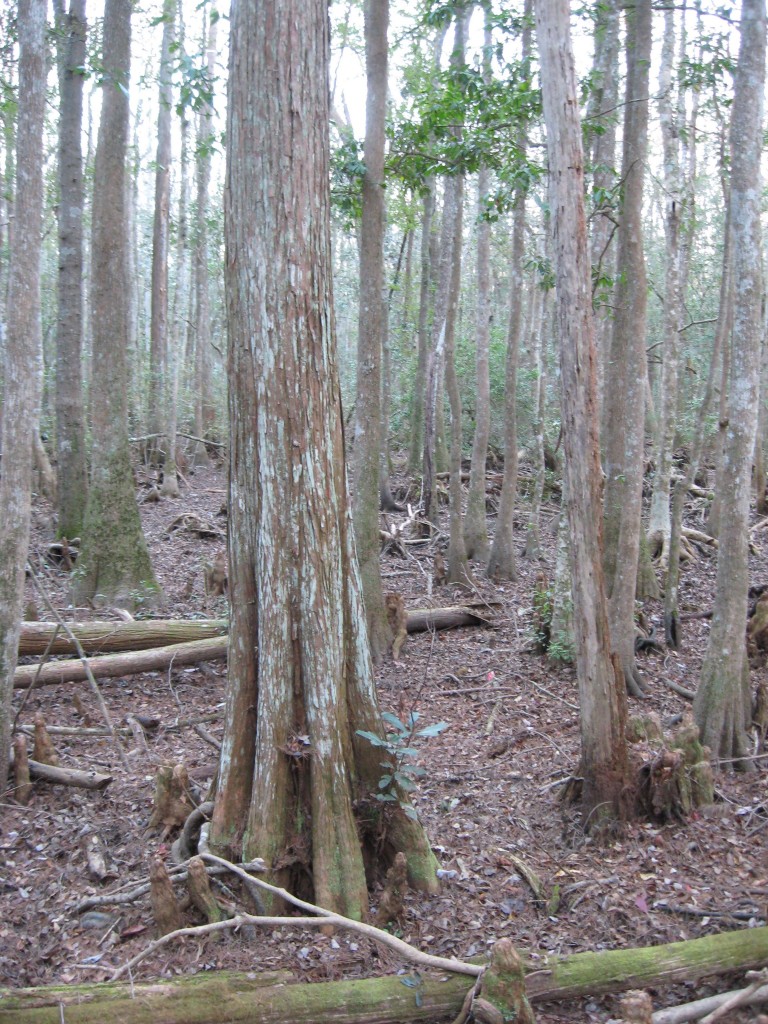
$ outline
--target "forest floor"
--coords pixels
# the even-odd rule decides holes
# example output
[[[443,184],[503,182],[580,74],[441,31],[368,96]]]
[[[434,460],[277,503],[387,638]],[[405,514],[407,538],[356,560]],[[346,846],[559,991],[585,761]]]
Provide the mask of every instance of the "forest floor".
[[[587,839],[578,810],[561,806],[557,793],[579,762],[579,715],[575,672],[535,652],[532,602],[537,572],[553,575],[554,530],[559,509],[552,503],[543,510],[543,561],[519,561],[517,582],[495,586],[477,573],[478,595],[492,606],[493,628],[472,627],[408,636],[398,665],[389,660],[377,671],[381,706],[402,716],[417,710],[421,727],[444,721],[449,726],[419,748],[425,774],[414,800],[445,874],[440,895],[408,895],[402,936],[417,947],[438,955],[472,958],[505,936],[530,956],[661,944],[766,922],[768,892],[768,763],[761,759],[753,775],[717,774],[717,803],[680,824],[633,822],[606,844]],[[154,925],[147,896],[85,919],[76,910],[83,899],[145,881],[151,855],[168,855],[169,842],[148,828],[158,765],[183,762],[204,794],[214,770],[217,751],[186,723],[203,723],[208,733],[220,738],[226,667],[220,662],[103,681],[99,687],[115,723],[137,713],[161,720],[146,749],[129,752],[130,772],[123,767],[106,737],[54,736],[62,765],[108,772],[115,780],[101,793],[37,783],[28,807],[3,799],[0,817],[0,985],[25,986],[104,980],[151,940]],[[166,946],[135,969],[133,978],[173,977],[221,967],[246,970],[288,969],[304,981],[371,976],[407,967],[395,954],[351,933],[332,936],[282,929],[270,933]],[[161,617],[204,618],[221,616],[225,608],[206,604],[202,566],[225,546],[222,538],[203,540],[184,530],[166,533],[176,516],[189,511],[226,529],[218,513],[226,497],[226,471],[212,468],[190,475],[179,499],[140,505],[146,536],[166,598]],[[650,687],[646,701],[630,700],[630,713],[653,710],[664,720],[690,707],[663,679],[695,689],[709,628],[706,618],[685,623],[681,652],[653,651],[639,655]],[[383,556],[384,589],[402,594],[408,608],[449,605],[463,600],[447,586],[428,591],[433,554],[410,546],[407,557]],[[18,721],[30,725],[39,710],[49,726],[101,725],[97,704],[86,683],[34,689],[26,699]],[[47,566],[43,554],[54,533],[50,508],[35,503],[31,556],[57,609],[68,619],[103,618],[104,614],[71,608],[68,576]],[[711,609],[716,562],[704,553],[682,570],[681,609],[690,612]],[[540,1005],[538,1022],[606,1021],[617,1014],[617,996]],[[711,987],[702,983],[653,992],[655,1009],[740,985],[742,978],[717,978]],[[768,536],[758,532],[751,562],[751,584],[768,584]],[[542,880],[537,897],[512,860],[520,857]],[[97,878],[87,856],[97,846],[105,857],[105,874]],[[758,1012],[740,1011],[723,1020],[751,1021]],[[646,605],[648,619],[660,624],[661,606]],[[693,508],[689,525],[701,527]]]

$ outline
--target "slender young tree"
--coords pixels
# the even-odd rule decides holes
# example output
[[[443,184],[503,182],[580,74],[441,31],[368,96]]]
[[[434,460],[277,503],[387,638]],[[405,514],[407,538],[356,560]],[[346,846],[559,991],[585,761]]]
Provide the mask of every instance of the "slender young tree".
[[[25,567],[28,554],[34,437],[38,429],[41,376],[39,362],[41,347],[40,264],[43,203],[43,132],[46,78],[46,0],[19,0],[18,13],[19,54],[18,111],[16,142],[16,184],[13,208],[14,220],[8,282],[7,328],[2,369],[4,390],[0,425],[2,440],[2,472],[0,476],[0,594],[0,685],[2,689],[0,708],[0,793],[5,791],[10,754],[13,683],[24,597]]]
[[[622,164],[623,195],[618,236],[618,278],[610,351],[605,377],[605,563],[612,642],[631,692],[641,697],[644,692],[635,660],[635,599],[640,550],[642,490],[644,468],[647,292],[642,220],[643,187],[647,152],[649,73],[651,46],[651,0],[641,0],[625,8],[627,68]]]
[[[173,94],[171,60],[171,50],[175,37],[176,0],[164,0],[162,17],[163,23],[159,76],[159,83],[152,256],[148,408],[147,420],[150,432],[160,436],[149,445],[155,461],[163,462],[161,454],[165,449],[165,432],[168,418],[167,399],[169,334],[168,323],[169,299],[169,258],[172,134],[171,129]]]
[[[625,817],[629,767],[625,735],[626,692],[611,651],[602,561],[600,500],[601,478],[597,407],[597,363],[591,296],[591,275],[584,203],[584,167],[577,87],[570,30],[568,0],[536,0],[536,26],[539,45],[549,168],[549,190],[554,247],[560,351],[562,420],[566,455],[566,480],[573,566],[573,621],[581,714],[583,801],[589,823],[596,824],[605,816]]]
[[[135,497],[128,436],[127,385],[128,381],[127,350],[130,281],[126,211],[127,193],[125,177],[129,116],[129,86],[132,0],[107,0],[104,11],[102,108],[94,168],[91,293],[92,367],[91,401],[92,465],[82,549],[75,590],[78,600],[129,606],[156,603],[160,596],[145,541]]]
[[[357,730],[382,735],[349,513],[332,300],[329,157],[329,30],[326,0],[238,0],[232,11],[228,110],[225,224],[229,348],[230,488],[229,561],[232,610],[225,728],[212,827],[213,846],[247,858],[263,856],[272,879],[290,886],[310,882],[316,902],[360,919],[368,911],[363,846],[379,843],[376,860],[386,863],[398,850],[406,853],[412,885],[434,892],[436,863],[422,829],[396,801],[385,818],[373,797],[382,774],[380,753]]]
[[[496,526],[488,560],[487,573],[491,579],[512,580],[517,578],[514,530],[514,513],[517,491],[518,464],[517,441],[517,375],[522,324],[525,234],[526,224],[526,190],[520,183],[515,191],[509,276],[510,289],[505,378],[504,421],[504,471]],[[522,38],[523,70],[528,74],[531,49],[533,0],[526,0]],[[518,125],[517,145],[521,160],[525,159],[527,148],[527,132],[525,124]]]
[[[486,465],[490,426],[490,382],[489,359],[491,306],[490,301],[490,257],[491,227],[484,210],[490,186],[490,170],[484,166],[478,171],[477,184],[478,204],[477,227],[477,249],[476,368],[475,425],[466,512],[464,523],[464,538],[468,558],[487,561],[490,548],[487,530],[486,489]],[[492,35],[489,9],[485,9],[483,60],[483,75],[486,82],[490,81]]]
[[[711,633],[693,711],[703,740],[722,759],[736,759],[739,767],[753,770],[753,762],[745,759],[748,752],[747,730],[751,711],[749,673],[744,630],[748,597],[748,519],[751,484],[751,467],[756,433],[760,354],[762,279],[761,256],[761,164],[766,55],[766,0],[742,0],[740,29],[741,37],[731,119],[731,191],[730,222],[736,287],[728,410],[728,427],[718,485],[730,499],[721,506],[716,591]]]
[[[355,415],[355,432],[352,458],[354,484],[353,519],[373,661],[379,661],[392,639],[385,608],[380,566],[379,506],[380,502],[380,465],[382,454],[382,363],[387,313],[384,291],[384,235],[386,215],[384,187],[385,130],[387,97],[389,0],[366,0],[364,9],[367,98],[364,152],[365,172],[362,184],[362,219],[360,229],[359,321]]]
[[[199,114],[196,160],[196,204],[194,261],[195,327],[194,385],[195,403],[194,425],[196,437],[203,438],[213,425],[215,410],[212,396],[211,371],[211,328],[208,220],[210,204],[211,157],[213,145],[213,106],[207,98]],[[207,32],[204,44],[206,48],[208,87],[213,89],[218,19],[214,8],[209,14]],[[209,460],[205,444],[197,441],[193,458],[197,465],[207,465]]]
[[[83,528],[87,495],[87,480],[84,403],[82,381],[83,309],[83,217],[84,195],[82,147],[83,71],[86,58],[86,35],[85,0],[71,0],[67,10],[64,0],[55,0],[58,78],[59,84],[58,178],[59,192],[58,219],[59,265],[57,284],[58,312],[56,346],[56,440],[57,462],[58,535],[72,539],[80,536]]]

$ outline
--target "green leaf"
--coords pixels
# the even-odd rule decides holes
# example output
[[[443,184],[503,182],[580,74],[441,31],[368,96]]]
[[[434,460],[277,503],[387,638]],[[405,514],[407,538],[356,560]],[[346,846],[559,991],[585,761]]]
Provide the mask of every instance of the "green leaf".
[[[449,727],[449,722],[442,721],[418,730],[417,735],[425,738],[429,738],[437,735]]]
[[[368,740],[373,745],[379,747],[387,747],[387,742],[377,735],[367,731],[357,729],[356,734]]]

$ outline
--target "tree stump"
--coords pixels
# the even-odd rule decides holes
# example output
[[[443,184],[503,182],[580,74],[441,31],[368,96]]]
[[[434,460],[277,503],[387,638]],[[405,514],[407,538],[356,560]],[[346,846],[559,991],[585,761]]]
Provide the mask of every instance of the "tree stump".
[[[43,714],[39,712],[34,715],[34,742],[32,759],[36,761],[54,766],[59,766],[59,758],[46,727]]]
[[[163,861],[158,857],[152,857],[149,874],[150,880],[150,896],[152,909],[158,931],[158,935],[162,936],[183,927],[182,914],[174,893],[171,880]]]
[[[159,767],[156,777],[156,785],[153,811],[147,827],[156,828],[162,825],[166,832],[183,825],[191,811],[196,807],[190,793],[190,787],[188,775],[184,764],[174,766],[166,765]]]
[[[13,795],[18,803],[24,805],[28,804],[32,791],[32,784],[30,778],[29,760],[27,751],[26,738],[23,734],[17,734],[13,741],[15,786]]]
[[[523,962],[510,940],[501,938],[493,947],[490,966],[483,976],[481,987],[482,1000],[475,1000],[473,1007],[479,1002],[483,1004],[489,1003],[499,1011],[499,1020],[511,1020],[519,1024],[535,1024],[535,1018],[526,994]],[[480,1008],[485,1020],[490,1021],[494,1018],[484,1004]]]

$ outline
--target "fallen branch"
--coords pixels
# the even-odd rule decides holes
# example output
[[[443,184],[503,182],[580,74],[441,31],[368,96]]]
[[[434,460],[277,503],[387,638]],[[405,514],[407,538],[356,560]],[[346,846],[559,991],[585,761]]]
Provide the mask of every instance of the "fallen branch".
[[[705,1015],[722,1009],[732,997],[736,996],[740,997],[739,1006],[753,1005],[768,1001],[768,985],[763,985],[755,989],[751,984],[748,988],[732,992],[722,993],[657,1011],[652,1014],[652,1024],[688,1024],[688,1022],[700,1020]]]

